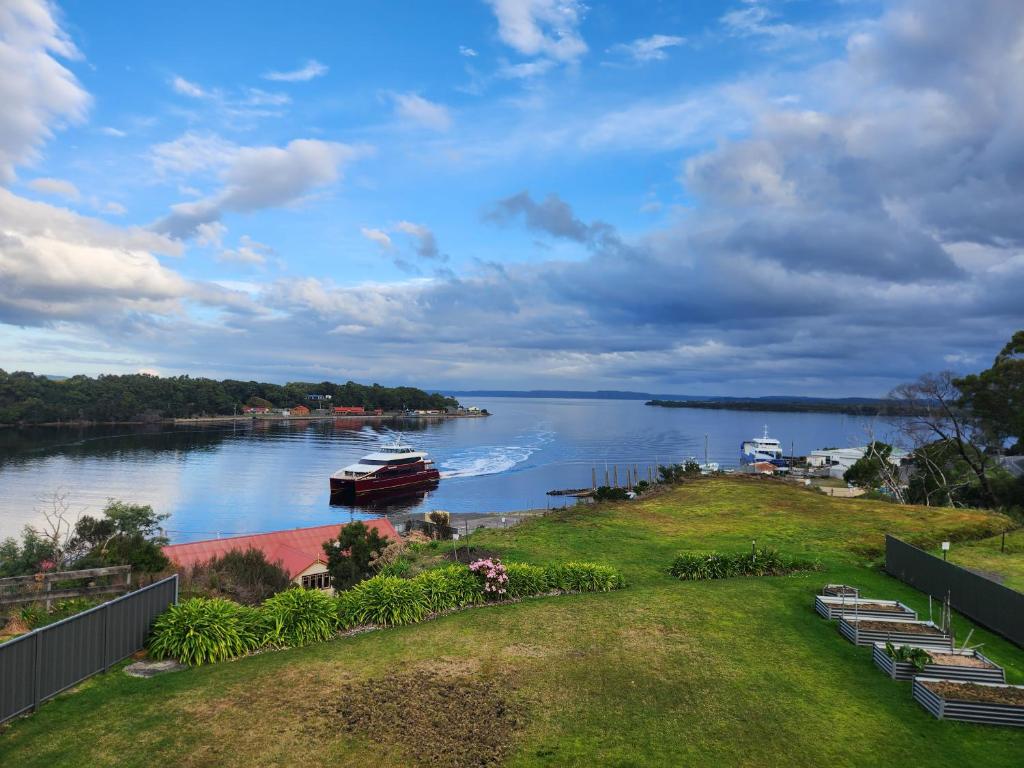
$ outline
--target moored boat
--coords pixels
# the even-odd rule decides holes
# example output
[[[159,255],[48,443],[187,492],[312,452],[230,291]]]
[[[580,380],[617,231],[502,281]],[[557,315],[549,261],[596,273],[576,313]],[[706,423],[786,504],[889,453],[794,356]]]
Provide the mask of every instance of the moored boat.
[[[440,474],[427,454],[400,443],[384,445],[378,450],[363,457],[356,463],[338,470],[329,477],[331,494],[342,493],[360,496],[372,493],[410,490],[431,485],[439,482]]]
[[[764,462],[768,462],[781,469],[789,469],[783,455],[781,442],[768,436],[768,428],[765,424],[763,437],[742,442],[740,457],[741,463],[746,465]]]

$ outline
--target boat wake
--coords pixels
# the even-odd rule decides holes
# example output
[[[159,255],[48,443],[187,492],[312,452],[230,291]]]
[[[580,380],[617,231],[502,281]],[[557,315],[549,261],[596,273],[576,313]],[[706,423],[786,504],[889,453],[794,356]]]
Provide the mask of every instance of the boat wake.
[[[440,461],[441,478],[471,477],[496,474],[508,471],[527,460],[545,445],[554,439],[555,433],[547,430],[541,430],[530,435],[528,440],[514,445],[500,446],[483,446],[458,452]]]

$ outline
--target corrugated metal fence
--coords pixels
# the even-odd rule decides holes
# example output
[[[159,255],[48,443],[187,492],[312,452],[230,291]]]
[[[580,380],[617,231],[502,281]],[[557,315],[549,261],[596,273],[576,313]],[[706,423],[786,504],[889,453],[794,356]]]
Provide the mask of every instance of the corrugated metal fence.
[[[178,577],[173,575],[153,584],[0,645],[0,722],[38,707],[40,703],[120,661],[143,647],[154,619],[170,605],[177,601]]]
[[[967,617],[1019,645],[1024,646],[1024,594],[1018,592],[930,554],[887,534],[885,569],[889,574],[938,599],[945,599],[948,592],[952,607]]]

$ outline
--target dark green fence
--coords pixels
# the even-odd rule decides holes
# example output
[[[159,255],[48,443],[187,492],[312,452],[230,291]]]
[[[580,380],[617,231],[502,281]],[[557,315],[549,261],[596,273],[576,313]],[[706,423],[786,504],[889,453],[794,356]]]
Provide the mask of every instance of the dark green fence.
[[[156,583],[55,623],[33,631],[0,645],[0,722],[38,707],[40,703],[115,664],[143,647],[155,618],[178,599],[178,576],[173,575]]]
[[[941,559],[887,534],[885,569],[890,575],[942,601],[948,593],[953,608],[977,623],[1024,647],[1024,595],[984,577]]]

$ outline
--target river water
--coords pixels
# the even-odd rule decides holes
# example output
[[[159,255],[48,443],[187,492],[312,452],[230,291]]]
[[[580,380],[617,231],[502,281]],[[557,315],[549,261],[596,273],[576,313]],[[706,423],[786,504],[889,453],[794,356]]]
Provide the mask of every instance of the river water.
[[[802,454],[818,448],[863,445],[871,432],[881,440],[888,432],[887,424],[838,414],[762,412],[656,408],[639,401],[508,398],[478,398],[469,403],[492,411],[488,418],[390,422],[301,422],[237,426],[44,428],[0,430],[0,538],[17,534],[26,523],[36,522],[54,492],[65,493],[72,515],[98,512],[109,497],[149,505],[171,516],[165,525],[173,542],[346,521],[355,517],[444,509],[456,513],[509,511],[574,503],[571,498],[546,496],[547,490],[589,486],[594,468],[600,480],[617,465],[622,483],[627,465],[638,465],[643,478],[649,467],[696,457],[703,462],[706,434],[709,460],[725,468],[737,466],[740,442],[762,434],[763,426],[789,450]],[[394,436],[397,431],[414,447],[430,452],[443,475],[438,488],[426,494],[378,503],[371,507],[331,506],[327,476]]]

